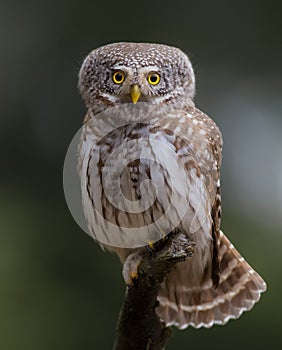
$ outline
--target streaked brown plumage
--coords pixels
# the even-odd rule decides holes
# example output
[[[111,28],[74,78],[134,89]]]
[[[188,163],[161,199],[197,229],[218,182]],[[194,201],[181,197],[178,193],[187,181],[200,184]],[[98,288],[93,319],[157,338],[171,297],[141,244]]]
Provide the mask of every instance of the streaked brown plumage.
[[[197,327],[209,327],[215,324],[225,324],[229,319],[239,317],[242,312],[251,308],[266,288],[264,281],[244,260],[220,230],[221,205],[220,196],[220,174],[222,143],[221,133],[216,124],[206,115],[194,106],[195,79],[191,64],[187,56],[178,49],[164,45],[150,44],[118,43],[105,46],[93,51],[84,62],[79,75],[79,88],[88,109],[84,124],[79,152],[80,156],[79,166],[82,185],[82,193],[84,210],[89,229],[93,235],[104,246],[118,254],[123,263],[130,254],[137,254],[145,248],[137,248],[134,236],[131,243],[111,245],[111,227],[119,227],[121,236],[125,227],[132,231],[158,222],[166,210],[169,199],[174,195],[179,206],[172,205],[167,215],[171,223],[172,217],[181,216],[176,227],[165,225],[161,226],[161,230],[166,233],[173,228],[177,228],[196,243],[196,253],[187,262],[178,264],[162,284],[159,292],[157,313],[167,324],[174,325],[182,329],[190,325]],[[109,133],[105,132],[106,117],[98,114],[107,111],[109,107],[123,106],[132,100],[139,103],[134,106],[130,104],[129,109],[133,113],[120,113],[117,119],[121,118],[121,123],[112,128]],[[137,212],[131,212],[118,207],[114,203],[123,204],[114,190],[111,199],[106,194],[119,181],[121,191],[126,199],[132,202],[138,201],[144,205],[144,210]],[[140,186],[148,180],[154,181],[156,188],[156,197],[153,204],[145,208],[146,200]],[[116,156],[111,160],[111,155],[124,145],[122,156],[129,160],[120,173],[114,172],[118,162]],[[171,162],[167,153],[167,162],[162,164],[157,162],[162,151],[155,141],[172,151],[176,156],[176,163]],[[155,85],[150,83],[149,74],[157,74],[161,80]],[[113,72],[121,74],[121,83],[116,84],[113,80]],[[133,140],[139,147],[136,155],[128,145]],[[103,180],[105,169],[110,172],[110,180],[107,186]],[[186,179],[185,183],[180,177],[178,167],[185,169]],[[128,258],[124,268],[126,274],[131,268]],[[106,222],[105,226],[98,224],[98,216]],[[179,214],[179,208],[186,207],[184,216]],[[145,147],[147,160],[141,157]],[[171,180],[176,184],[175,188],[169,184]],[[135,155],[134,160],[130,158],[132,151]],[[118,202],[111,201],[116,196]],[[156,232],[156,236],[160,237],[160,232]],[[148,105],[153,107],[146,110]],[[134,95],[137,90],[138,96]]]

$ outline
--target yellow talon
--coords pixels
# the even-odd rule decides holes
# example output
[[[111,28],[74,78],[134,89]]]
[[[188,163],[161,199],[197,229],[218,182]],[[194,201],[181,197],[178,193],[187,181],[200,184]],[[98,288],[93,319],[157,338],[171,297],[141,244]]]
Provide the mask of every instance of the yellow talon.
[[[133,280],[138,278],[138,274],[137,271],[133,271],[131,272],[130,273],[130,279]]]
[[[138,279],[138,275],[137,270],[136,271],[132,271],[129,273],[129,277],[126,281],[126,284],[131,287],[134,285],[134,281]]]
[[[147,247],[150,251],[154,251],[154,250],[156,247],[156,242],[158,242],[158,240],[155,241],[149,240],[148,239],[146,247],[147,245]],[[167,235],[167,234],[164,230],[160,230],[160,236],[159,240],[163,240],[162,241],[166,239]]]

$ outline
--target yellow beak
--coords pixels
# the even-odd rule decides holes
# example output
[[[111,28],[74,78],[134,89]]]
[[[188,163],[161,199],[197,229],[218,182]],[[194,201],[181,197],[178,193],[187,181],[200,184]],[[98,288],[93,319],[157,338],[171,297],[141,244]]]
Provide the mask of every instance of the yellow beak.
[[[135,105],[137,103],[139,99],[141,94],[141,90],[139,86],[137,85],[133,85],[131,88],[130,94],[131,94],[132,101]]]

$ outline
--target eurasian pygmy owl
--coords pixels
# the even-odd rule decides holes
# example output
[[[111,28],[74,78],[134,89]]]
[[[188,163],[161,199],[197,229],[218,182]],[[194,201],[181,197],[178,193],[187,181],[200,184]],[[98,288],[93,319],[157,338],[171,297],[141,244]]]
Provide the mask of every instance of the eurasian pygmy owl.
[[[221,205],[220,188],[220,172],[222,152],[222,138],[220,130],[212,119],[195,107],[193,100],[195,91],[195,79],[192,66],[187,56],[180,49],[160,44],[130,43],[116,43],[101,47],[93,51],[86,57],[79,74],[79,89],[88,110],[85,118],[79,151],[79,162],[83,207],[90,232],[107,248],[117,253],[123,263],[131,256],[145,249],[140,242],[128,244],[128,231],[132,233],[132,237],[145,227],[150,227],[149,237],[158,239],[176,228],[195,243],[196,251],[188,261],[176,265],[161,285],[158,296],[159,305],[156,310],[160,318],[168,325],[174,325],[182,329],[190,325],[194,327],[210,327],[215,324],[224,324],[230,319],[239,317],[243,311],[249,310],[259,300],[261,292],[266,291],[266,285],[262,278],[252,269],[220,230]],[[123,236],[119,244],[111,244],[111,235]],[[143,191],[148,181],[154,183],[154,191]],[[116,189],[117,183],[123,196],[118,195]],[[111,126],[105,131],[105,119]],[[140,239],[146,241],[143,230]],[[130,207],[131,202],[139,205]],[[113,233],[114,227],[119,229]]]

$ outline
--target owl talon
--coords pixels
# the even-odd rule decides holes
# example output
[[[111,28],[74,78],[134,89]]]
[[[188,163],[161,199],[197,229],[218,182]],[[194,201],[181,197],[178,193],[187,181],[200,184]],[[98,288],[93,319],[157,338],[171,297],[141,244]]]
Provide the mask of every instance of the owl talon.
[[[145,246],[147,250],[151,253],[155,252],[157,250],[156,247],[155,242],[150,242]]]
[[[130,271],[129,278],[126,282],[126,284],[129,288],[133,287],[133,286],[135,282],[138,278],[138,273],[134,271],[132,271],[131,273]]]
[[[149,243],[146,245],[146,249],[151,253],[153,253],[159,251],[162,247],[165,240],[165,238],[161,238],[160,240],[153,242]]]
[[[127,286],[131,288],[134,284],[135,282],[138,278],[138,268],[141,262],[141,258],[140,253],[136,252],[129,255],[124,263],[123,267],[123,271],[122,271],[125,282]]]
[[[170,235],[162,231],[161,233],[162,235],[160,239],[156,241],[149,241],[147,245],[146,244],[146,249],[151,253],[153,253],[160,250],[164,246],[165,242],[169,239]]]

